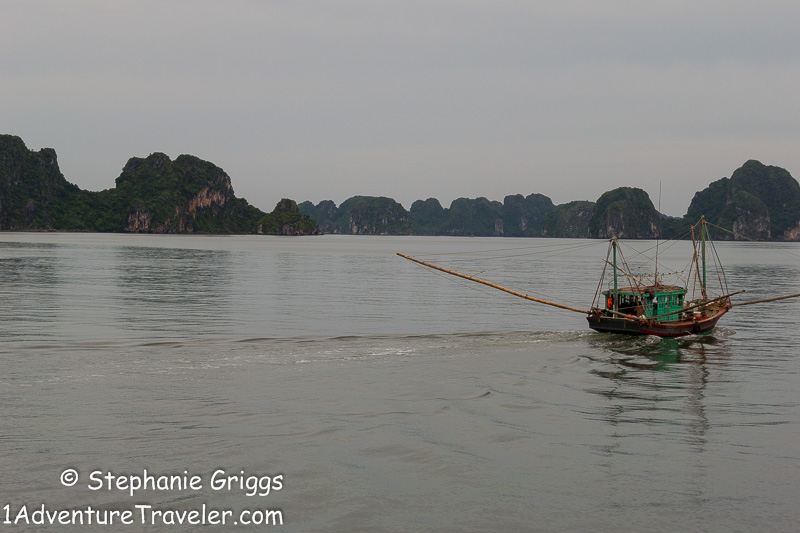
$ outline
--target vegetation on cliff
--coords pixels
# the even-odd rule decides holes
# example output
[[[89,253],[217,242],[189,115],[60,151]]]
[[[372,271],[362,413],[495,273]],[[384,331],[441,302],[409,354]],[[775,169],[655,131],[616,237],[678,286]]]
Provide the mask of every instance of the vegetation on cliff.
[[[272,213],[264,215],[258,222],[257,233],[277,235],[317,235],[321,233],[318,224],[310,217],[301,213],[298,206],[295,201],[283,198],[276,206]]]
[[[464,236],[504,236],[504,228],[502,220],[502,203],[495,201],[491,201],[483,197],[477,199],[459,198],[453,201],[450,205],[446,231],[449,235]]]
[[[301,212],[317,221],[322,231],[326,233],[345,234],[409,234],[408,212],[401,205],[392,199],[384,197],[354,196],[345,201],[338,207],[331,201],[322,201],[316,206],[307,201],[298,205]]]
[[[610,238],[614,236],[621,238],[643,239],[656,237],[660,237],[659,230],[659,214],[646,192],[637,188],[621,187],[605,193],[597,200],[594,212],[588,223],[589,235],[594,238]]]
[[[0,135],[0,229],[17,229],[40,228],[68,229],[73,224],[81,225],[83,215],[81,207],[85,199],[83,192],[78,187],[67,182],[59,169],[55,151],[49,148],[42,149],[37,152],[29,151],[19,137],[8,135]]]
[[[438,199],[432,198],[425,200],[417,200],[411,206],[409,213],[409,223],[411,233],[419,235],[437,235],[446,234],[446,230],[449,210],[442,207]]]
[[[502,209],[503,230],[504,236],[515,237],[538,237],[543,235],[547,217],[556,208],[550,198],[541,194],[532,194],[526,197],[520,194],[505,196]]]
[[[549,237],[578,238],[590,238],[589,223],[595,211],[595,203],[587,201],[575,201],[556,206],[546,215],[542,231],[542,236]]]
[[[55,150],[46,148],[36,152],[28,151],[20,137],[0,134],[0,229],[13,230],[43,229],[118,232],[183,233],[252,233],[301,234],[318,232],[316,225],[298,212],[290,213],[280,209],[267,214],[235,195],[228,175],[216,165],[190,155],[181,155],[173,161],[163,153],[155,153],[145,158],[132,157],[124,167],[113,188],[97,192],[85,191],[66,181],[58,167]]]

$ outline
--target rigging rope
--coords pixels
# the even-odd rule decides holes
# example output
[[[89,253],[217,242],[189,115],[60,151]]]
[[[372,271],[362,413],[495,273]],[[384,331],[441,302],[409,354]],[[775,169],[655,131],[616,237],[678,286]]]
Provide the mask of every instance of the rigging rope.
[[[766,241],[759,241],[740,234],[738,235],[731,230],[728,229],[709,222],[705,223],[713,227],[749,242],[762,244]],[[777,252],[792,258],[800,259],[800,254],[794,253],[790,251],[775,247],[770,248]]]

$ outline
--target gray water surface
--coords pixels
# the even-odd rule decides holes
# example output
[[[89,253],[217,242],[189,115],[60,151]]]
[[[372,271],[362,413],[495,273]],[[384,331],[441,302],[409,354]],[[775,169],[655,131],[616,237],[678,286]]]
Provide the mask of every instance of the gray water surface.
[[[538,296],[588,309],[596,289],[608,243],[576,240],[326,236],[303,238],[0,233],[0,334],[2,421],[0,454],[0,524],[10,531],[64,530],[17,520],[21,509],[75,510],[132,511],[134,524],[71,526],[76,531],[196,531],[199,526],[162,523],[184,512],[203,508],[232,511],[228,522],[211,530],[260,531],[274,526],[234,524],[243,510],[280,510],[284,531],[795,531],[799,528],[800,448],[800,301],[732,309],[712,336],[671,340],[620,337],[588,331],[584,316],[531,303],[437,275],[393,255],[398,251],[433,260]],[[716,243],[731,290],[747,289],[741,300],[800,292],[800,244]],[[91,473],[144,477],[144,470],[154,476],[198,476],[201,487],[130,491],[92,487]],[[211,487],[215,471],[245,479],[281,479],[281,488],[260,497],[241,485]],[[692,245],[680,242],[659,252],[666,269],[684,267]],[[158,524],[141,525],[138,504],[166,512]],[[68,488],[59,479],[65,469],[76,469],[80,481]],[[656,243],[632,243],[643,251]]]

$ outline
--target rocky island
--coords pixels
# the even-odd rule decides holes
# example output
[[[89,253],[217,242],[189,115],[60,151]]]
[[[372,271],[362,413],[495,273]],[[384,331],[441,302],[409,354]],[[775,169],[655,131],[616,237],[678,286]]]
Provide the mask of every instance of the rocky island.
[[[800,241],[800,185],[785,169],[750,160],[728,177],[714,181],[695,195],[684,217],[669,217],[658,212],[646,191],[624,186],[605,193],[595,201],[579,200],[557,205],[543,194],[507,195],[501,203],[484,198],[457,198],[445,209],[436,198],[415,201],[408,210],[390,197],[354,196],[337,205],[329,199],[315,204],[282,199],[271,213],[264,212],[234,194],[230,177],[216,165],[191,155],[179,155],[174,161],[162,152],[130,159],[115,182],[116,187],[98,192],[86,191],[68,182],[60,172],[54,149],[28,150],[20,137],[0,134],[0,230],[46,230],[169,233],[247,233],[281,235],[304,235],[321,233],[359,234],[593,238],[621,237],[630,239],[687,238],[687,229],[703,214],[714,227],[711,234],[718,239]]]
[[[609,238],[613,236],[631,239],[688,238],[688,228],[703,215],[715,226],[711,231],[716,240],[763,240],[800,241],[800,184],[784,169],[750,160],[728,177],[715,181],[706,188],[696,193],[684,217],[669,217],[658,212],[648,194],[640,188],[622,187],[606,192],[595,201],[581,200],[555,206],[548,196],[539,194],[506,196],[503,202],[489,200],[482,197],[474,199],[460,198],[453,201],[449,208],[444,208],[436,198],[415,201],[408,212],[391,198],[356,196],[337,205],[328,199],[316,205],[306,201],[299,204],[300,210],[318,221],[323,231],[329,233],[476,236],[591,238]]]
[[[216,165],[190,155],[180,155],[173,161],[163,153],[155,153],[145,158],[132,157],[116,179],[114,188],[96,192],[83,190],[67,181],[60,172],[55,151],[47,147],[36,152],[28,150],[21,138],[11,135],[0,135],[0,230],[55,230],[154,233],[254,233],[285,235],[319,234],[320,230],[314,221],[301,213],[294,201],[286,199],[280,201],[273,212],[266,213],[235,196],[230,177]]]

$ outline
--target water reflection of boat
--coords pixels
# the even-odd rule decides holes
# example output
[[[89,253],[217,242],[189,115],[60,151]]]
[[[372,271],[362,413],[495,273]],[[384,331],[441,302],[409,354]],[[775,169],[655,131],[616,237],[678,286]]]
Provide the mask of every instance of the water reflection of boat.
[[[590,343],[597,351],[588,359],[600,363],[610,363],[620,368],[632,368],[642,370],[665,370],[676,364],[689,363],[707,364],[709,356],[716,364],[725,360],[727,355],[726,335],[731,335],[732,331],[722,328],[714,335],[694,336],[660,339],[642,336],[598,336]],[[612,377],[621,371],[617,368],[609,372]],[[604,370],[593,370],[592,373],[603,375]]]
[[[699,222],[690,228],[693,251],[687,270],[670,274],[673,279],[667,282],[665,274],[658,271],[658,248],[656,247],[655,267],[648,276],[634,274],[623,257],[616,237],[611,239],[599,285],[590,309],[586,310],[534,297],[506,288],[494,283],[448,269],[399,253],[397,255],[416,263],[460,278],[479,283],[524,299],[586,315],[590,328],[599,332],[633,335],[654,335],[660,337],[675,337],[710,334],[724,314],[734,307],[798,297],[800,293],[751,301],[733,303],[730,297],[745,291],[729,292],[721,263],[708,233],[706,220],[702,217]],[[707,281],[711,275],[720,282],[712,294]]]

